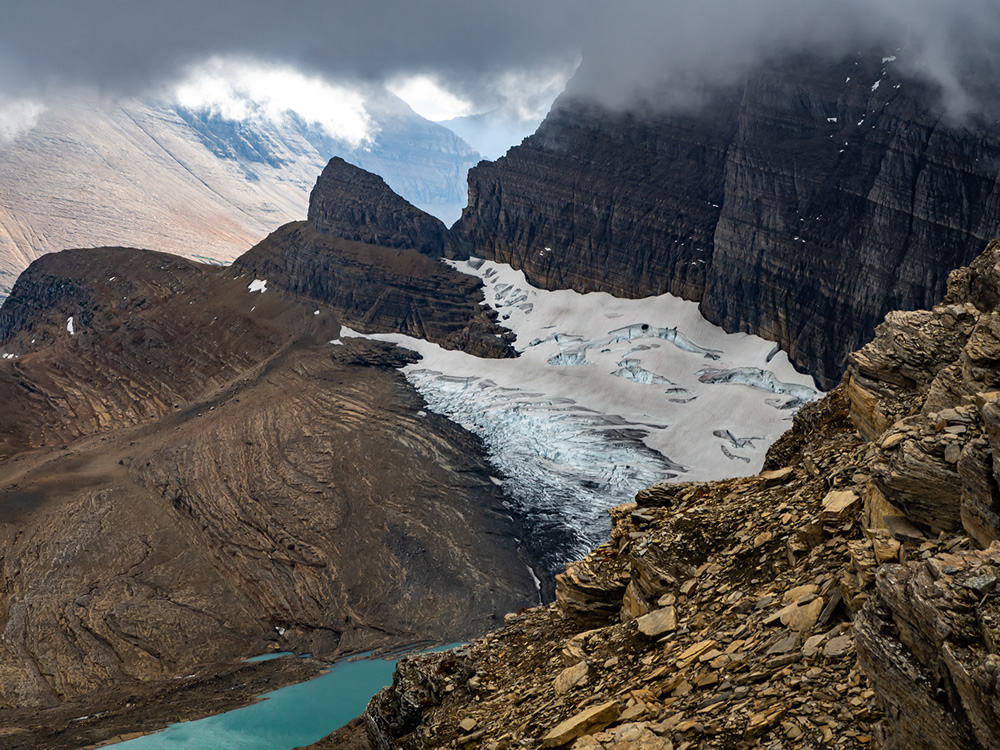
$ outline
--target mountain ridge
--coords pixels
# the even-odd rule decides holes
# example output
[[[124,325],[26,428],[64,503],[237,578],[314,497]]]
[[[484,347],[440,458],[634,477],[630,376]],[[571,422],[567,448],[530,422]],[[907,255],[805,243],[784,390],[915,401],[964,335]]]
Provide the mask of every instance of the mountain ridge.
[[[35,127],[0,145],[0,178],[5,186],[0,196],[0,298],[8,294],[18,274],[40,254],[74,247],[117,246],[150,247],[210,262],[230,262],[279,225],[304,217],[315,180],[334,153],[379,171],[410,199],[434,211],[442,207],[455,217],[464,201],[464,171],[478,160],[478,155],[447,129],[420,118],[394,95],[371,91],[368,95],[379,130],[371,143],[354,146],[330,137],[319,127],[292,116],[277,124],[262,116],[242,122],[165,101],[68,99],[42,113]]]

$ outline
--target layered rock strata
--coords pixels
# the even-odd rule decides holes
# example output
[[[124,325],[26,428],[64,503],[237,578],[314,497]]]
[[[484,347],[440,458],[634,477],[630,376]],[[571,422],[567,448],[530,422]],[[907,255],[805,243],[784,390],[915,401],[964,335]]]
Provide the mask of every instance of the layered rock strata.
[[[635,502],[612,509],[612,539],[558,576],[556,603],[508,616],[506,627],[454,653],[412,658],[398,672],[393,684],[370,703],[364,718],[316,747],[483,748],[542,747],[594,748],[771,747],[991,748],[1000,734],[998,607],[1000,603],[1000,392],[1000,337],[994,333],[1000,313],[1000,240],[970,266],[951,273],[946,299],[931,310],[889,314],[871,343],[853,355],[844,384],[798,413],[792,430],[770,448],[764,472],[754,478],[655,486],[637,494]]]
[[[1,581],[6,594],[0,606],[0,722],[7,747],[36,747],[47,716],[23,710],[68,703],[79,717],[111,708],[101,702],[153,695],[166,707],[181,677],[272,649],[302,651],[326,658],[364,648],[470,637],[493,626],[500,615],[537,597],[533,581],[512,540],[518,535],[473,435],[432,414],[396,369],[408,360],[398,349],[359,339],[340,340],[339,316],[330,306],[241,274],[143,250],[97,249],[47,255],[25,271],[0,314],[0,509]],[[88,723],[90,742],[101,738],[100,721]]]
[[[467,240],[471,252],[523,269],[532,283],[551,289],[598,290],[632,298],[669,292],[699,302],[706,318],[732,331],[748,331],[779,342],[795,363],[817,376],[824,387],[833,387],[843,372],[847,353],[863,344],[888,310],[929,307],[943,294],[948,271],[972,260],[1000,227],[1000,197],[994,165],[1000,149],[998,125],[950,119],[931,88],[898,72],[895,56],[862,55],[834,63],[815,58],[787,60],[755,69],[740,84],[713,94],[699,108],[611,112],[564,94],[536,133],[495,162],[483,162],[469,173],[469,204],[455,230]]]
[[[463,274],[413,248],[389,248],[346,239],[318,230],[312,222],[297,222],[281,227],[233,263],[233,268],[247,277],[266,280],[292,293],[333,307],[345,325],[365,333],[398,332],[425,339],[451,349],[460,349],[484,357],[515,357],[512,346],[513,334],[497,325],[495,312],[481,304],[484,299],[481,281],[467,274]]]
[[[310,197],[308,219],[318,230],[347,239],[392,248],[412,248],[434,257],[463,257],[459,243],[440,220],[420,210],[391,190],[381,177],[350,164],[339,157],[333,157],[319,177]]]
[[[451,349],[460,349],[483,357],[513,357],[512,333],[495,325],[496,313],[485,306],[481,282],[440,262],[443,257],[457,257],[459,244],[439,220],[419,210],[391,190],[381,178],[334,157],[320,176],[310,196],[309,220],[284,225],[234,262],[233,268],[256,279],[267,280],[296,295],[313,299],[334,307],[343,323],[364,333],[398,332],[431,341]]]

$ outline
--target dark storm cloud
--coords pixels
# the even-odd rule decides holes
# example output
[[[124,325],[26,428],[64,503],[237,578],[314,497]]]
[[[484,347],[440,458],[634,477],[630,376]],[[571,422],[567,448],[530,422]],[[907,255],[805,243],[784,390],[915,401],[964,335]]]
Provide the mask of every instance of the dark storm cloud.
[[[469,80],[501,69],[526,65],[569,54],[578,46],[580,24],[569,11],[575,2],[512,1],[489,7],[479,2],[379,0],[336,2],[313,0],[258,2],[251,0],[174,0],[156,3],[133,0],[34,0],[5,7],[0,30],[0,57],[6,64],[8,85],[18,79],[30,86],[77,83],[97,86],[115,92],[134,92],[175,74],[181,66],[211,55],[239,54],[281,61],[335,76],[384,77],[403,69],[436,70]]]
[[[134,0],[36,0],[6,4],[0,30],[0,91],[25,94],[78,83],[117,93],[135,93],[176,75],[183,66],[213,55],[239,54],[288,63],[335,78],[356,77],[383,79],[403,71],[436,72],[460,93],[473,96],[498,72],[562,63],[582,52],[586,63],[577,88],[609,101],[627,101],[637,88],[670,76],[711,84],[731,80],[761,57],[796,48],[838,54],[879,43],[906,48],[900,63],[942,85],[953,103],[967,102],[969,73],[989,67],[995,78],[1000,42],[1000,0],[617,0],[506,0],[494,3],[447,0],[284,1],[186,0],[153,3]]]

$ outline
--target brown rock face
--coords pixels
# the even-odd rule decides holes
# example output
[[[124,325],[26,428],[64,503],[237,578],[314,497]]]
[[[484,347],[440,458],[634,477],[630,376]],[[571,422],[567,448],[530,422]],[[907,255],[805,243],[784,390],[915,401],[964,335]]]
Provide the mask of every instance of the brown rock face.
[[[315,228],[311,222],[296,222],[280,228],[236,261],[232,266],[251,278],[264,279],[296,295],[312,299],[332,307],[345,324],[365,333],[399,332],[438,343],[446,348],[466,350],[479,356],[496,357],[515,356],[510,343],[512,335],[494,324],[495,314],[479,304],[484,298],[479,279],[455,271],[440,261],[411,248],[392,248],[343,239]]]
[[[260,294],[247,289],[253,277],[160,254],[116,248],[49,254],[27,269],[0,315],[0,351],[18,356],[0,361],[0,544],[2,548],[0,622],[0,724],[34,720],[6,709],[74,702],[76,716],[100,711],[106,692],[148,694],[181,686],[171,678],[275,648],[308,651],[327,657],[371,646],[469,638],[536,595],[512,540],[516,535],[474,437],[443,419],[423,413],[424,403],[395,369],[407,360],[395,348],[354,338],[333,347],[341,328],[330,306],[284,293],[276,283]]]
[[[1000,472],[995,468],[1000,449],[997,397],[997,373],[1000,368],[1000,340],[994,334],[1000,310],[988,305],[1000,303],[1000,296],[986,292],[1000,256],[1000,242],[994,240],[975,263],[952,274],[946,300],[931,310],[891,313],[877,329],[874,341],[851,355],[846,388],[852,407],[852,417],[861,432],[878,444],[871,470],[874,488],[913,521],[932,534],[962,530],[985,546],[1000,538]]]
[[[920,565],[883,567],[876,580],[872,599],[857,618],[856,629],[859,655],[888,709],[880,745],[888,749],[931,748],[937,750],[995,748],[1000,720],[1000,657],[997,653],[998,597],[994,590],[1000,573],[1000,551],[995,546],[986,551],[935,557]]]
[[[703,315],[730,331],[749,331],[780,342],[794,360],[831,388],[842,374],[847,353],[863,344],[888,310],[930,307],[943,295],[948,271],[972,260],[1000,226],[1000,194],[993,165],[1000,148],[1000,128],[975,124],[951,125],[925,86],[897,75],[891,62],[865,56],[834,63],[794,59],[755,70],[741,85],[719,93],[699,111],[675,114],[609,112],[568,98],[559,102],[535,135],[494,163],[482,163],[469,173],[469,205],[455,230],[466,238],[471,252],[519,267],[538,286],[639,296],[668,292],[700,302]]]
[[[410,248],[433,257],[468,257],[462,251],[460,245],[440,220],[418,209],[391,190],[381,177],[350,164],[339,157],[335,157],[327,165],[318,179],[310,198],[308,219],[319,230],[346,239],[392,248]]]

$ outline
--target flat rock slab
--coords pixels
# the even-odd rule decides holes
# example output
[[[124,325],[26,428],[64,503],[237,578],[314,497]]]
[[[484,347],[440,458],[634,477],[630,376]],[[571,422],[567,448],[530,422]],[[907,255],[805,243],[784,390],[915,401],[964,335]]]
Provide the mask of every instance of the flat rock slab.
[[[823,510],[822,515],[824,521],[831,521],[838,522],[844,520],[853,508],[857,507],[861,500],[856,493],[850,490],[836,490],[828,493],[822,501]]]
[[[655,637],[676,630],[677,626],[677,620],[676,611],[673,606],[666,606],[636,619],[637,626],[640,632],[648,636]]]
[[[806,633],[812,630],[824,608],[824,599],[816,598],[802,606],[791,605],[781,612],[781,623],[800,633]]]
[[[580,737],[598,732],[604,729],[616,720],[620,713],[620,708],[617,702],[611,701],[587,709],[564,721],[551,730],[543,739],[543,747],[562,747]]]
[[[795,473],[793,467],[785,467],[780,469],[761,472],[759,476],[762,481],[769,486],[780,484],[789,478]]]
[[[585,660],[566,668],[555,678],[554,687],[556,694],[560,695],[567,692],[575,686],[579,684],[587,677],[589,670],[589,665]]]

